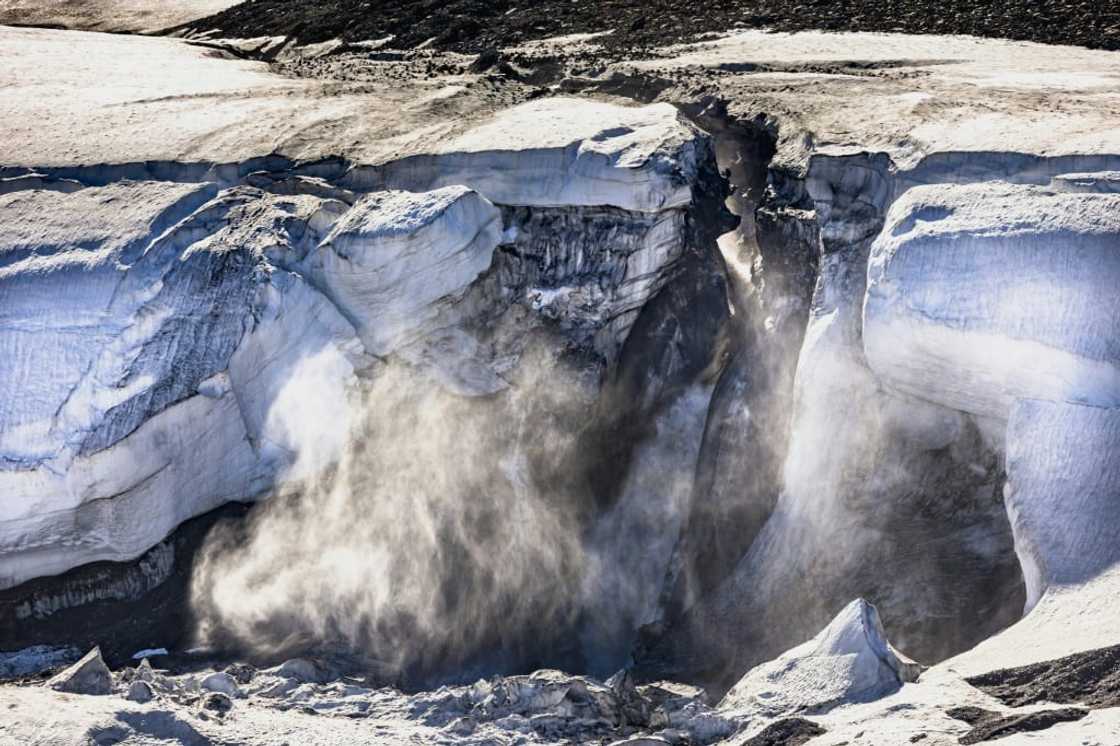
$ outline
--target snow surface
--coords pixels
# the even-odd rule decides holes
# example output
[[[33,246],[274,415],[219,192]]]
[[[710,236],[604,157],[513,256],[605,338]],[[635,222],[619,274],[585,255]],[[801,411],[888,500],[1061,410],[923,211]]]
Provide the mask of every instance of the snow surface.
[[[97,560],[126,560],[140,555],[185,520],[232,500],[255,500],[283,475],[292,480],[326,466],[342,446],[356,370],[394,352],[463,393],[492,393],[506,386],[492,352],[456,324],[507,305],[517,293],[566,287],[570,292],[533,311],[583,331],[608,358],[616,354],[641,305],[663,285],[687,241],[686,207],[708,142],[668,104],[635,107],[553,97],[494,114],[477,100],[439,119],[439,134],[422,122],[430,106],[446,106],[446,86],[370,90],[274,76],[262,65],[230,60],[177,40],[0,28],[1,109],[13,123],[0,143],[0,237],[0,375],[18,383],[19,394],[0,400],[0,588]],[[481,288],[460,313],[454,308],[489,268],[500,241],[543,253],[541,268],[508,288]],[[533,218],[506,235],[497,203],[563,210],[609,205],[621,209],[597,218],[609,241],[571,232],[581,216]],[[288,158],[354,156],[349,173],[326,164],[306,169],[342,177],[335,182],[283,172],[291,163]],[[402,148],[390,143],[396,130],[411,138]],[[74,139],[70,123],[80,122],[85,136]]]
[[[237,0],[108,0],[83,0],[79,2],[43,2],[39,0],[0,0],[0,24],[43,26],[60,26],[70,29],[112,32],[155,32],[217,13],[237,3]]]
[[[588,100],[546,98],[516,106],[444,144],[435,146],[433,155],[407,158],[390,165],[385,176],[388,183],[412,189],[459,183],[468,183],[495,201],[505,204],[556,205],[565,204],[608,205],[649,212],[688,205],[699,159],[695,129],[681,119],[672,105],[666,103],[630,108]]]
[[[815,637],[778,657],[749,671],[725,696],[720,704],[720,710],[729,716],[752,720],[804,714],[822,714],[841,705],[875,700],[895,691],[905,682],[917,680],[920,667],[894,651],[886,639],[877,610],[863,599],[857,599],[844,608],[829,625]]]
[[[688,203],[696,161],[696,133],[670,105],[624,106],[581,99],[548,97],[494,114],[494,103],[469,95],[461,84],[449,87],[447,78],[396,86],[285,78],[269,73],[265,64],[224,59],[209,50],[177,40],[0,27],[0,116],[7,122],[0,146],[0,165],[44,167],[155,162],[239,164],[254,158],[281,156],[304,161],[340,156],[359,166],[384,166],[353,175],[367,187],[424,190],[464,183],[498,203],[537,205],[609,204],[625,209],[655,211]],[[84,137],[72,137],[73,123],[80,123]]]
[[[1120,131],[1114,126],[1120,113],[1120,58],[1114,52],[959,36],[816,32],[774,33],[759,30],[734,33],[719,39],[672,48],[663,57],[616,65],[620,70],[685,70],[694,66],[723,71],[716,84],[729,103],[729,113],[743,120],[776,119],[781,125],[775,164],[804,170],[811,154],[842,155],[884,151],[901,168],[915,168],[926,155],[950,153],[1015,153],[1057,156],[1120,154]]]

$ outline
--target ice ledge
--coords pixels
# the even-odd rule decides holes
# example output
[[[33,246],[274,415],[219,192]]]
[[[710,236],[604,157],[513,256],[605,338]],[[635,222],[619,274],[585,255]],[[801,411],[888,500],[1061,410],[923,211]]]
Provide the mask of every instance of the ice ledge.
[[[628,106],[576,98],[547,97],[502,110],[495,101],[471,94],[461,78],[345,87],[332,81],[288,78],[270,73],[264,64],[214,58],[211,52],[176,40],[0,27],[0,116],[7,124],[0,145],[0,166],[51,169],[100,164],[176,163],[233,164],[273,156],[304,164],[334,158],[357,166],[350,178],[367,188],[421,191],[465,183],[496,203],[515,205],[610,205],[629,210],[652,211],[687,205],[704,136],[685,121],[671,104]],[[199,115],[198,99],[206,99],[205,116]],[[72,137],[76,124],[84,137]]]
[[[919,186],[907,192],[890,208],[882,231],[872,246],[863,314],[863,345],[871,368],[884,381],[901,390],[954,409],[1005,419],[1017,397],[1120,406],[1120,301],[1114,289],[1120,285],[1120,194],[1059,193],[1042,187],[993,184]]]

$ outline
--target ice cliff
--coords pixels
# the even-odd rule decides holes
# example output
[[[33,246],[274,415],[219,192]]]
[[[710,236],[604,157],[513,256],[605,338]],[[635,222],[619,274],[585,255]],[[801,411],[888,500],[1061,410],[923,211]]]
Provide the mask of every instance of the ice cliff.
[[[57,179],[24,183],[16,176],[1,198],[3,377],[19,386],[0,406],[4,549],[1,576],[5,587],[98,560],[133,559],[166,536],[177,524],[230,500],[254,499],[292,465],[292,443],[273,410],[289,378],[308,360],[316,360],[323,379],[308,407],[330,412],[344,406],[358,373],[395,354],[464,394],[492,393],[506,387],[503,374],[516,363],[530,324],[493,334],[479,323],[506,315],[514,304],[540,323],[558,324],[606,364],[613,364],[640,308],[669,280],[686,251],[700,251],[688,221],[707,140],[667,105],[636,109],[560,99],[515,108],[435,153],[376,169],[356,167],[339,179],[347,188],[295,173],[250,174],[238,184],[180,183],[173,165],[167,181],[104,178],[104,186]],[[526,121],[554,122],[556,129],[529,129]]]
[[[368,55],[325,62],[329,75],[286,78],[166,39],[87,40],[136,76],[130,89],[98,88],[100,55],[84,67],[55,33],[0,29],[28,53],[0,52],[14,75],[39,75],[44,95],[28,103],[0,85],[0,112],[24,112],[0,149],[0,515],[0,640],[17,640],[33,624],[65,643],[67,613],[104,600],[138,602],[183,571],[185,541],[218,506],[309,493],[264,559],[355,572],[297,588],[305,607],[340,598],[349,623],[317,619],[296,631],[376,639],[392,655],[406,637],[423,642],[386,666],[469,676],[499,658],[511,670],[558,661],[603,676],[633,662],[635,676],[685,678],[730,694],[721,712],[754,721],[831,713],[834,705],[905,696],[914,670],[901,653],[973,673],[1114,644],[1117,410],[1119,406],[1120,142],[1106,123],[1118,63],[1081,50],[1041,63],[1022,45],[886,37],[747,34],[561,76],[552,57],[503,87],[454,60],[403,85],[370,72]],[[370,601],[368,523],[386,524],[410,550],[402,564],[452,570],[407,599],[439,613],[363,618],[349,601]],[[336,490],[357,484],[373,496],[398,461],[411,499],[428,488],[468,508],[430,525],[412,500],[378,502],[352,521]],[[556,699],[594,693],[571,712],[614,711],[628,692],[549,676],[518,684]],[[192,69],[189,79],[146,68],[147,54]],[[462,589],[482,589],[495,612],[473,616]],[[59,124],[80,116],[89,136],[70,141]],[[478,715],[493,687],[454,705]],[[381,450],[371,469],[352,466],[363,448]],[[468,544],[473,531],[500,539],[500,546]],[[343,514],[341,523],[315,523],[316,512]],[[390,578],[402,567],[389,557],[377,569]],[[206,117],[191,114],[199,99],[214,99]],[[432,453],[461,468],[432,470]],[[471,428],[439,428],[453,414]],[[396,405],[363,410],[378,395]]]

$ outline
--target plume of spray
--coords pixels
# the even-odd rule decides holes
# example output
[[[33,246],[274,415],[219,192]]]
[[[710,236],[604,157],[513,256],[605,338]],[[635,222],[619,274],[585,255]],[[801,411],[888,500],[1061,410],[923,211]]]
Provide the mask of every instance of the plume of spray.
[[[587,560],[580,533],[587,510],[572,463],[592,389],[546,355],[522,361],[514,387],[495,397],[470,398],[452,395],[404,364],[383,364],[345,406],[325,408],[307,403],[321,400],[329,365],[314,357],[304,362],[287,383],[270,415],[270,430],[286,433],[297,455],[289,475],[298,488],[259,505],[246,526],[228,527],[209,536],[196,565],[192,594],[200,642],[273,659],[309,649],[346,650],[378,663],[386,671],[418,683],[425,677],[462,676],[551,662],[547,658],[572,652],[560,649],[580,614],[582,577]]]

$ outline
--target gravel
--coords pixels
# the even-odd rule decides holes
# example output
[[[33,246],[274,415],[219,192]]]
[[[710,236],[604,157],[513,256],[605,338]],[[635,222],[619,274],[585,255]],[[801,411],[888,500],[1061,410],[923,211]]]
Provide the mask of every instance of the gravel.
[[[311,3],[300,0],[250,0],[183,27],[198,31],[216,29],[226,36],[249,38],[265,35],[293,36],[302,43],[316,43],[337,38],[352,42],[393,36],[392,47],[408,49],[425,44],[439,48],[471,53],[559,35],[614,31],[598,42],[628,53],[643,48],[693,40],[706,33],[742,28],[767,28],[779,31],[820,30],[898,32],[921,34],[961,34],[1120,50],[1120,5],[1092,0],[1006,0],[998,3],[969,0],[734,0],[703,3],[669,0],[329,0]]]

